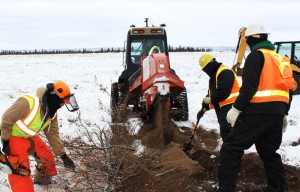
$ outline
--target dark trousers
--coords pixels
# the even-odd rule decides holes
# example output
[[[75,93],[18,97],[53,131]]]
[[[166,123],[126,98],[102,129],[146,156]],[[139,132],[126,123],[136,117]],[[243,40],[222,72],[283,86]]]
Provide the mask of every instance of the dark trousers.
[[[218,120],[218,122],[220,126],[220,134],[223,141],[224,143],[231,130],[231,126],[227,121],[226,117],[228,112],[232,107],[232,104],[228,104],[230,105],[226,105],[221,108],[217,111],[216,112]]]
[[[234,191],[236,187],[236,182],[238,174],[240,170],[241,159],[245,150],[249,148],[254,144],[258,153],[264,164],[265,172],[269,185],[275,188],[279,188],[281,186],[286,184],[282,161],[280,155],[275,152],[280,148],[282,137],[283,115],[265,114],[241,114],[238,118],[235,127],[231,131],[221,148],[220,155],[220,164],[218,176],[221,191]]]

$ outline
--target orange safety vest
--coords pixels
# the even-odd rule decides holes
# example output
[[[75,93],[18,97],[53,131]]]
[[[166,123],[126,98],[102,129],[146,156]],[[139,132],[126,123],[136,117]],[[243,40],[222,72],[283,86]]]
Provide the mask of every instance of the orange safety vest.
[[[289,58],[280,56],[272,50],[264,49],[259,49],[264,55],[264,60],[265,60],[263,68],[260,76],[260,80],[257,92],[255,93],[253,97],[250,101],[250,103],[258,103],[267,102],[280,101],[284,102],[289,103],[289,90],[294,88],[294,80],[292,74],[292,70],[290,66],[290,62]]]
[[[230,95],[224,100],[218,103],[220,107],[220,108],[224,106],[229,104],[234,103],[239,94],[240,87],[237,76],[236,75],[231,69],[226,66],[222,64],[217,71],[216,76],[216,88],[219,88],[217,87],[218,81],[218,77],[220,73],[224,70],[231,70],[235,76],[233,86],[232,86]],[[214,105],[212,104],[210,104],[210,109],[214,109]],[[209,95],[211,95],[211,91],[209,91]]]

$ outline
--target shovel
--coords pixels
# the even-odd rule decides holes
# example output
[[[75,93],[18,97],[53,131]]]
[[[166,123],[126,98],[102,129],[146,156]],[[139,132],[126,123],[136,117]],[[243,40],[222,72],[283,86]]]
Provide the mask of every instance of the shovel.
[[[191,150],[191,144],[194,137],[196,133],[196,129],[198,128],[198,124],[200,120],[203,116],[206,111],[206,110],[203,106],[200,111],[200,113],[198,117],[197,116],[197,121],[192,132],[192,134],[189,138],[189,142],[187,143],[185,143],[184,147],[184,151],[188,151]]]

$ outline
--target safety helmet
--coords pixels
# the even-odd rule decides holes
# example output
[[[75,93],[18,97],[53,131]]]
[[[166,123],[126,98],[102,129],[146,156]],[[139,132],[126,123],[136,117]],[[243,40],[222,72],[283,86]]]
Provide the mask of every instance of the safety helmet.
[[[54,83],[53,86],[53,90],[61,99],[65,99],[67,97],[71,94],[70,88],[65,82],[61,81],[58,81]]]
[[[255,24],[248,26],[246,29],[245,33],[245,37],[247,37],[259,34],[265,34],[269,35],[270,33],[267,32],[263,26]]]
[[[199,64],[202,69],[209,63],[214,59],[214,56],[208,53],[204,53],[206,54],[202,54],[199,59]]]
[[[47,89],[50,93],[51,94],[56,94],[61,100],[61,102],[65,104],[68,110],[72,112],[77,110],[79,109],[74,93],[71,93],[69,85],[63,81],[57,81],[53,83],[48,83],[46,87],[47,87]]]

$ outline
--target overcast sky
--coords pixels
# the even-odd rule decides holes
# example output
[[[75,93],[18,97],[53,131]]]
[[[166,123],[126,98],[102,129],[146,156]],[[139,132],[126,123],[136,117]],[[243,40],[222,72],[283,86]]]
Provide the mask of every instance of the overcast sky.
[[[0,0],[0,49],[31,49],[88,48],[111,47],[122,47],[130,25],[144,26],[144,17],[150,18],[150,22],[155,25],[165,23],[168,36],[168,44],[175,46],[195,46],[199,47],[208,46],[236,46],[238,38],[238,32],[240,28],[254,23],[261,24],[271,33],[270,38],[271,41],[290,40],[300,40],[300,1],[296,0],[202,0],[80,0]]]

